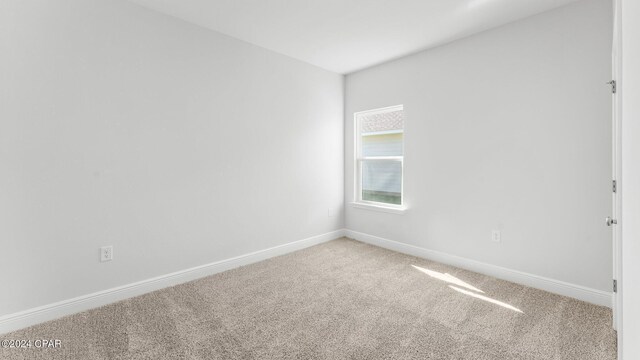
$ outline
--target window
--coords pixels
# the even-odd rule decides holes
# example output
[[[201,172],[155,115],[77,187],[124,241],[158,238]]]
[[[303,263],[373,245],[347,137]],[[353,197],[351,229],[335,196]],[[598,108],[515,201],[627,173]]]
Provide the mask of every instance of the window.
[[[403,204],[403,168],[404,120],[403,105],[355,113],[356,173],[356,203],[382,206],[392,208],[401,208]]]

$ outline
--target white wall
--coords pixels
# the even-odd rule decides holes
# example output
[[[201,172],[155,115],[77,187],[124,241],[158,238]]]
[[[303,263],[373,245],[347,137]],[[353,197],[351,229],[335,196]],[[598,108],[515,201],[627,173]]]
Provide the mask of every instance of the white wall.
[[[611,93],[605,84],[611,75],[612,13],[610,0],[586,0],[443,46],[346,76],[345,149],[345,202],[353,201],[353,112],[401,104],[405,111],[405,199],[409,208],[403,216],[346,206],[346,227],[352,230],[604,291],[610,291],[612,274],[611,230],[604,225],[604,219],[611,211],[610,175],[611,171]],[[491,243],[491,229],[502,230],[502,243]]]
[[[0,264],[1,283],[0,316],[46,304],[329,232],[343,227],[343,77],[303,63],[125,2],[112,0],[3,0],[0,4]],[[114,245],[114,261],[99,263],[99,246]]]
[[[622,20],[621,24],[622,36],[622,79],[621,83],[622,109],[622,177],[621,183],[622,205],[622,218],[619,224],[622,228],[622,279],[621,289],[623,314],[620,348],[620,352],[625,360],[637,359],[640,353],[640,222],[640,85],[640,24],[638,20],[640,16],[640,3],[636,0],[622,0]]]

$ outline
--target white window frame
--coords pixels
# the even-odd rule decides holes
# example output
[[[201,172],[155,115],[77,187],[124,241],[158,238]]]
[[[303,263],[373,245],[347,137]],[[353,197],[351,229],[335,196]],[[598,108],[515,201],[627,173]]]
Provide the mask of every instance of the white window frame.
[[[402,156],[362,156],[361,118],[368,115],[379,114],[397,111],[404,111],[403,105],[397,105],[388,107],[369,110],[354,113],[354,173],[354,200],[352,204],[353,207],[392,213],[401,214],[406,210],[404,195],[404,126],[403,129]],[[401,203],[400,205],[364,200],[362,198],[362,163],[367,160],[394,161],[400,162],[401,168]],[[398,133],[396,131],[383,133]]]

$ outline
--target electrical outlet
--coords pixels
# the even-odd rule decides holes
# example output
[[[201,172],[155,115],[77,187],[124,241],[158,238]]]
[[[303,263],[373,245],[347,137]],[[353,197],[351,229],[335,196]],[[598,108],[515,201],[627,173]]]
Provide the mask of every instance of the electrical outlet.
[[[101,262],[104,262],[113,260],[113,246],[105,246],[100,248],[100,258]]]
[[[329,217],[333,217],[334,215],[334,213],[331,208],[328,208],[327,212],[328,216]]]
[[[494,242],[499,243],[501,242],[501,231],[499,230],[492,230],[492,236],[491,240]]]

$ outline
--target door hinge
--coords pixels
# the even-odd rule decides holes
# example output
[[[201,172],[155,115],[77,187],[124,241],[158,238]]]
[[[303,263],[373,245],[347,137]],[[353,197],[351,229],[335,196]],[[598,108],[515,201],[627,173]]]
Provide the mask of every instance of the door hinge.
[[[617,191],[617,182],[618,181],[614,180],[612,182],[612,189],[613,193],[616,193]]]
[[[616,293],[617,293],[617,280],[614,279],[613,282],[613,292]]]
[[[617,88],[616,81],[614,80],[610,80],[612,81],[607,82],[607,84],[611,85],[611,89],[613,94],[616,94],[617,90]]]

